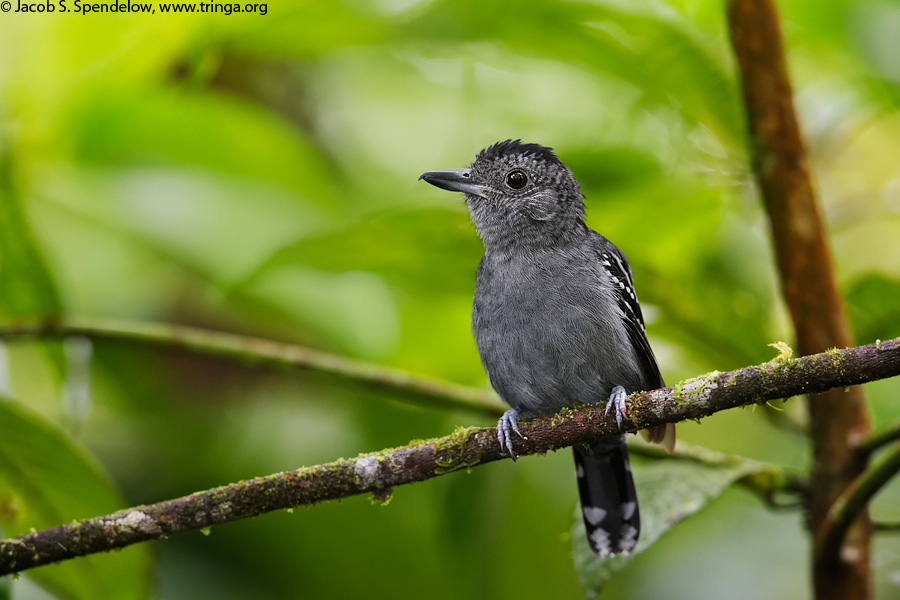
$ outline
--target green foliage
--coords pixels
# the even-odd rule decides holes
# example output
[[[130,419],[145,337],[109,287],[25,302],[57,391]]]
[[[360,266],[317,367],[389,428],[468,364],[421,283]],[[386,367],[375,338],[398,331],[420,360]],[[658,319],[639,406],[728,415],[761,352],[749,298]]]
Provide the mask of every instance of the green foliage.
[[[644,551],[674,526],[692,515],[714,500],[727,488],[744,477],[766,471],[766,467],[756,462],[733,457],[729,460],[719,460],[704,462],[679,458],[638,464],[635,481],[641,504],[641,538],[632,556],[618,556],[601,559],[595,557],[588,546],[580,510],[576,510],[575,519],[572,529],[573,549],[577,571],[589,598],[598,597],[609,579],[624,568],[632,558]]]
[[[261,15],[1,15],[0,34],[0,316],[4,321],[69,314],[182,323],[298,342],[475,386],[487,386],[469,330],[474,274],[481,248],[460,201],[415,180],[425,170],[465,166],[484,145],[509,137],[552,145],[583,184],[590,224],[620,245],[631,259],[652,342],[668,381],[767,361],[773,340],[791,341],[790,322],[780,301],[765,219],[747,173],[740,95],[727,42],[722,3],[683,0],[489,3],[470,0],[322,2],[284,0]],[[58,398],[67,381],[62,352],[8,342],[0,354],[0,385],[18,400],[0,407],[35,438],[0,437],[0,444],[26,470],[59,481],[24,491],[1,466],[0,498],[19,497],[18,519],[7,534],[183,494],[219,484],[447,433],[457,425],[491,424],[481,416],[405,407],[380,393],[313,375],[289,375],[125,343],[96,343],[92,360],[90,413],[73,425]],[[567,540],[576,488],[567,452],[552,456],[490,465],[397,491],[385,509],[354,499],[216,528],[212,536],[181,536],[158,544],[157,598],[326,597],[576,597],[582,593]],[[900,135],[897,53],[891,52],[897,3],[805,0],[782,4],[799,108],[833,241],[837,270],[860,343],[897,336],[900,258],[897,188]],[[805,441],[778,424],[803,418],[793,402],[784,413],[735,411],[679,428],[679,437],[720,450],[799,468],[808,460]],[[714,499],[741,469],[646,461],[635,465],[644,497],[645,543]],[[115,588],[124,597],[148,597],[146,547],[29,573],[60,598]],[[660,588],[695,598],[722,596],[697,583],[716,575],[703,560],[662,540],[615,578],[622,597],[653,597]],[[752,571],[764,549],[801,544],[802,529],[760,530],[739,518],[727,533],[700,518],[677,527],[685,539],[742,539],[733,559]],[[876,423],[900,418],[897,380],[869,387]],[[796,590],[806,578],[803,553],[787,556],[772,589]],[[877,585],[896,591],[887,574],[899,567],[887,541]],[[665,581],[641,564],[664,564],[683,579]],[[603,567],[582,561],[582,576]]]
[[[7,320],[30,319],[34,320],[58,318],[62,313],[62,302],[53,276],[48,269],[44,254],[37,241],[24,212],[15,176],[13,158],[4,146],[4,140],[0,137],[0,233],[0,314],[0,319]],[[55,368],[57,377],[64,372],[64,359],[58,344],[49,342],[42,344],[43,349]]]
[[[12,580],[9,578],[5,578],[0,581],[0,600],[11,600],[12,596],[12,585],[11,587]],[[2,530],[0,530],[0,535],[2,535]]]
[[[116,511],[123,507],[123,500],[107,477],[87,454],[65,433],[19,404],[5,398],[0,398],[0,507],[0,523],[5,533],[11,536],[80,519]],[[148,571],[150,554],[148,547],[135,547],[115,554],[95,556],[59,564],[35,571],[33,578],[60,598],[91,600],[98,598],[127,599],[146,597],[149,587]]]
[[[881,274],[876,274],[863,278],[855,283],[848,291],[847,299],[851,312],[851,317],[856,329],[857,335],[860,339],[889,339],[900,336],[900,281],[888,278]]]
[[[60,300],[55,284],[47,268],[41,252],[25,219],[10,176],[10,166],[0,159],[0,230],[4,231],[0,239],[0,256],[3,262],[0,267],[0,314],[8,319],[37,319],[60,316],[61,309]]]

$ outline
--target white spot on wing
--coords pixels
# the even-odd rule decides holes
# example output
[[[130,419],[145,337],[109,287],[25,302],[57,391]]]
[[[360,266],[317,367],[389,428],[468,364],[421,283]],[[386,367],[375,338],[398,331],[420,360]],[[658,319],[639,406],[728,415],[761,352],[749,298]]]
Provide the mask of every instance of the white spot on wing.
[[[624,520],[630,520],[636,512],[637,506],[636,502],[633,501],[622,503],[621,510],[622,508],[623,516]]]
[[[576,476],[579,478],[583,478],[585,474],[583,467],[580,463],[576,465]]]

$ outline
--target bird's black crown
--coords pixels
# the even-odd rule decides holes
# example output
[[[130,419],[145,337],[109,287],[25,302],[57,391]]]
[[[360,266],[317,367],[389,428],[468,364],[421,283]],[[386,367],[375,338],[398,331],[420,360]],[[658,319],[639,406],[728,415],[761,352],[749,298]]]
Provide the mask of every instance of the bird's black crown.
[[[522,143],[521,139],[508,139],[504,141],[498,142],[482,150],[476,158],[476,161],[497,159],[514,154],[520,154],[526,156],[533,156],[535,159],[551,163],[562,165],[561,160],[557,157],[552,148],[533,143]]]

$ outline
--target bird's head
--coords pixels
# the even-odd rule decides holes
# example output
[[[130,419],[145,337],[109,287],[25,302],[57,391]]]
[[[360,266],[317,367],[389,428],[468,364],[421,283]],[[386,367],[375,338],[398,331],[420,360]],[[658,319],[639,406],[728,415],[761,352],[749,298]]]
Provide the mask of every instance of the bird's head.
[[[463,192],[472,220],[487,249],[508,250],[531,247],[544,247],[564,244],[583,232],[584,204],[579,185],[571,173],[550,148],[517,140],[508,140],[491,145],[481,151],[469,167],[462,169],[431,171],[422,174],[420,178],[442,189]]]

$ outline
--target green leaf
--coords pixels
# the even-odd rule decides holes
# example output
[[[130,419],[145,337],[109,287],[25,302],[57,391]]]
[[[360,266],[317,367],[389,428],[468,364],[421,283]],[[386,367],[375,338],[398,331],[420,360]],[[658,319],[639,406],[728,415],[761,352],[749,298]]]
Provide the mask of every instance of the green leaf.
[[[582,584],[589,598],[597,598],[608,580],[626,566],[633,557],[648,548],[667,531],[714,500],[728,487],[746,476],[770,471],[771,467],[755,461],[682,445],[678,452],[691,456],[666,458],[637,463],[634,474],[638,496],[641,500],[641,532],[639,542],[633,554],[600,559],[595,556],[588,547],[580,509],[576,509],[576,518],[572,530],[572,537],[575,566]]]
[[[873,274],[856,281],[850,288],[846,296],[852,324],[853,323],[857,339],[868,342],[875,339],[889,339],[900,335],[900,281],[894,280],[880,274]]]
[[[484,251],[463,208],[449,203],[447,207],[394,208],[371,215],[360,222],[352,222],[315,236],[308,236],[278,250],[242,283],[245,287],[251,285],[271,270],[286,266],[307,266],[329,272],[365,271],[378,274],[395,285],[411,290],[424,288],[437,295],[467,289],[471,286],[473,269]],[[438,263],[459,268],[445,268],[439,271],[434,268]]]
[[[515,18],[509,18],[509,6],[470,0],[466,2],[444,0],[433,3],[400,34],[431,46],[447,43],[456,54],[461,43],[487,41],[511,48],[522,54],[585,67],[603,75],[611,75],[638,87],[648,105],[669,108],[675,107],[688,121],[707,125],[724,141],[734,143],[742,137],[739,96],[730,68],[723,59],[721,47],[709,41],[709,37],[665,2],[634,2],[602,1],[587,3],[549,3],[531,0],[517,4]]]
[[[125,503],[112,484],[85,451],[76,445],[64,432],[17,403],[0,397],[0,506],[6,507],[0,513],[0,523],[7,534],[13,536],[79,519],[105,514],[122,508]],[[100,598],[119,600],[146,598],[149,593],[149,552],[147,546],[137,546],[117,553],[85,557],[28,571],[27,575],[60,598],[92,600]]]
[[[4,577],[0,579],[0,600],[12,600],[12,592],[11,588],[12,582],[12,577]],[[3,534],[2,529],[0,529],[0,538]]]
[[[58,318],[63,314],[62,302],[55,282],[29,224],[15,179],[12,155],[2,147],[4,141],[0,138],[0,319],[7,320]],[[55,341],[43,341],[41,346],[58,376],[65,374],[65,360],[59,343]]]
[[[331,168],[316,143],[284,119],[251,103],[220,94],[187,90],[167,90],[158,92],[122,93],[105,93],[78,113],[75,129],[75,151],[77,158],[89,164],[127,169],[150,164],[161,169],[174,166],[189,166],[239,177],[277,183],[305,200],[325,205],[335,201],[338,193],[333,189]]]
[[[32,233],[21,204],[21,199],[14,183],[13,169],[9,155],[5,155],[0,146],[0,233],[0,317],[13,318],[44,318],[61,316],[61,302],[53,279]]]

